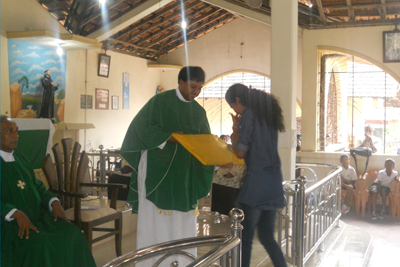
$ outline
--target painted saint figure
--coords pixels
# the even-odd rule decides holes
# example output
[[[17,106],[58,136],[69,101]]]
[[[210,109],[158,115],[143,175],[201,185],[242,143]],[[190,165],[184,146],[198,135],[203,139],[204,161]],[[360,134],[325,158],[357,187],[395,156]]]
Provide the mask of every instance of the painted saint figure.
[[[43,92],[43,98],[41,107],[40,116],[42,118],[50,118],[50,119],[54,118],[54,92],[57,91],[61,84],[59,83],[55,86],[50,76],[51,72],[51,70],[47,70],[43,73],[45,73],[44,77],[41,79],[41,83],[43,87],[44,91]]]

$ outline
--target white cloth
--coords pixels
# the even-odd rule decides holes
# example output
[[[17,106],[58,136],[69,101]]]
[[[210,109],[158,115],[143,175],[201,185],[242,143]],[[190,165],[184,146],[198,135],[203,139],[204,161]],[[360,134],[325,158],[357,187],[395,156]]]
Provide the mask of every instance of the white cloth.
[[[5,162],[14,162],[15,160],[14,155],[13,157],[13,152],[15,151],[10,152],[6,152],[2,150],[0,150],[0,154],[2,158]]]
[[[386,169],[382,169],[384,170],[379,171],[377,179],[376,178],[375,183],[378,183],[379,180],[381,182],[381,186],[386,186],[387,188],[390,184],[398,174],[398,172],[394,170],[392,170],[392,172],[390,176],[387,175]]]
[[[0,155],[2,159],[6,162],[14,162],[15,160],[13,153],[15,151],[9,152],[5,152],[7,151],[0,150]],[[15,208],[14,208],[6,215],[4,219],[7,221],[11,221],[15,219],[11,217],[17,209]],[[49,200],[49,211],[52,212],[52,204],[54,201],[58,201],[60,200],[56,197],[53,198]]]
[[[188,212],[172,211],[167,211],[161,210],[161,215],[159,209],[150,201],[146,199],[146,191],[145,184],[147,168],[147,151],[142,151],[142,153],[138,169],[138,189],[139,203],[137,229],[137,249],[143,248],[164,242],[197,236],[197,218],[194,214],[193,210]],[[179,262],[179,266],[185,266],[192,262],[185,257],[184,256],[174,256],[167,258],[159,267],[169,267],[172,261],[176,260]],[[151,266],[157,261],[159,257],[143,261],[136,263],[136,267],[147,267]],[[184,250],[196,256],[197,256],[197,248]]]
[[[358,178],[355,169],[351,166],[349,165],[347,169],[343,168],[340,174],[343,178],[349,181],[353,181],[358,180]]]
[[[147,172],[147,151],[142,151],[141,157],[138,168],[138,197],[139,203],[137,229],[137,249],[143,248],[165,242],[197,236],[197,218],[194,214],[194,211],[184,212],[170,210],[168,211],[160,210],[150,201],[146,199],[146,189],[145,184]],[[186,266],[192,261],[187,258],[182,256],[175,255],[168,258],[159,265],[161,267],[169,267],[172,261],[178,261],[180,266]],[[155,257],[155,258],[142,261],[136,263],[135,267],[148,267],[153,265],[160,257]],[[179,99],[184,102],[191,102],[184,99],[178,87],[176,90],[176,94]],[[195,248],[184,250],[197,257],[197,249]],[[163,149],[167,142],[163,142],[158,148]]]
[[[190,102],[192,102],[185,99],[184,98],[181,93],[179,87],[179,85],[176,89],[176,94],[178,98],[182,101],[187,103]]]

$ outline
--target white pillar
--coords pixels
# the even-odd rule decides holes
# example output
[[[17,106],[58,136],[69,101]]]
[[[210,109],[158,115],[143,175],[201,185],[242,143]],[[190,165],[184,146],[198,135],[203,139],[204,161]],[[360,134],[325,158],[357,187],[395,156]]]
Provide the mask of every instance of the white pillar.
[[[285,123],[286,132],[279,135],[279,141],[278,145],[280,158],[282,163],[282,169],[284,180],[289,180],[294,179],[295,175],[296,137],[296,119],[295,115],[296,103],[297,71],[298,31],[298,1],[292,0],[272,0],[271,7],[271,37],[272,41],[271,52],[271,92],[279,99],[283,112]]]

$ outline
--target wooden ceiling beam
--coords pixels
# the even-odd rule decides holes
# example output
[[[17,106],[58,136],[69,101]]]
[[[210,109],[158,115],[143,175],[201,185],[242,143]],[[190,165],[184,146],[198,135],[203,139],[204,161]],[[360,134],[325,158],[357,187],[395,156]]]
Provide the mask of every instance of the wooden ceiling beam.
[[[226,21],[231,19],[235,17],[236,16],[230,13],[226,12],[222,15],[212,19],[203,25],[191,31],[186,33],[187,41],[188,42],[194,40],[197,36],[201,35],[210,30],[210,28],[214,28],[219,25],[225,23]],[[185,42],[185,36],[181,36],[176,39],[171,41],[167,43],[171,45],[161,50],[167,51],[170,51],[172,48],[180,45]],[[205,27],[207,28],[203,30],[199,33],[198,31]],[[175,43],[178,42],[177,46]]]
[[[317,5],[319,13],[320,19],[323,23],[324,25],[327,22],[323,8],[321,0],[316,0]]]
[[[57,8],[50,8],[46,10],[51,13],[56,12],[67,12],[67,14],[70,10],[65,8],[59,7]]]
[[[387,19],[383,20],[362,20],[343,22],[336,22],[328,23],[324,25],[310,25],[309,29],[324,29],[339,28],[358,27],[375,26],[388,25],[392,25],[398,20],[394,19]]]
[[[223,10],[218,8],[217,8],[213,8],[209,13],[205,14],[202,16],[193,20],[189,20],[187,28],[190,28],[194,24],[211,16],[216,13],[217,13]],[[171,31],[165,36],[160,36],[161,38],[154,41],[147,45],[146,47],[150,47],[157,43],[161,42],[161,41],[170,37],[170,36],[182,31],[182,27],[180,26],[176,29]],[[167,29],[163,28],[153,33],[145,39],[140,40],[135,44],[139,45],[149,39],[166,30]],[[197,10],[196,9],[196,13],[198,13],[209,7],[208,5],[204,7]]]
[[[149,51],[160,53],[163,53],[163,51],[161,50],[154,49],[147,47],[140,46],[127,42],[111,38],[106,39],[109,41],[112,41],[114,44],[118,44],[119,43],[124,45],[127,46],[135,48],[137,50],[139,49]]]
[[[381,4],[383,4],[379,7],[378,8],[379,13],[381,17],[381,19],[386,19],[387,14],[386,12],[386,8],[385,4],[386,4],[385,0],[381,0]]]
[[[355,15],[354,8],[352,6],[351,0],[346,0],[346,3],[348,7],[348,16],[350,21],[355,21]]]
[[[196,39],[200,36],[204,34],[211,29],[209,28],[207,28],[198,33],[197,31],[191,36],[187,38],[187,43],[188,43]],[[218,21],[211,26],[211,28],[214,28],[220,25],[225,23],[230,20],[231,20],[236,16],[231,14],[230,14],[226,14],[229,15],[224,19],[220,21]],[[170,46],[163,50],[170,52],[174,50],[185,43],[185,39],[181,39],[177,44],[173,44]],[[176,41],[175,39],[173,43],[174,43],[180,39],[177,39]]]
[[[202,22],[204,23],[200,26],[186,32],[186,36],[188,36],[196,32],[200,29],[204,27],[225,16],[228,14],[235,16],[236,15],[231,14],[231,13],[221,9],[219,9],[218,12],[221,11],[224,13],[220,15],[213,18],[208,21]],[[168,35],[168,37],[160,39],[162,40],[157,40],[157,42],[154,42],[151,46],[155,44],[156,43],[160,43],[161,45],[160,47],[162,47],[162,45],[161,42],[167,39],[168,39],[169,36],[171,40],[173,35],[174,36],[177,33],[182,31],[180,30],[172,34]],[[180,40],[179,39],[184,37],[182,33],[178,38],[174,39],[176,40]],[[175,41],[171,41],[169,42],[173,42]],[[147,46],[150,47],[150,46],[151,45]]]
[[[137,2],[133,6],[128,8],[120,15],[116,16],[111,19],[109,23],[105,24],[99,25],[94,29],[90,33],[87,37],[97,39],[98,41],[102,41],[117,34],[120,31],[124,29],[157,11],[159,9],[172,2],[174,0],[142,0]]]
[[[142,26],[147,23],[153,20],[159,16],[161,16],[170,11],[176,9],[174,8],[180,7],[180,1],[176,1],[176,3],[166,8],[165,8],[160,12],[156,14],[152,14],[152,16],[146,19],[143,19],[138,23],[134,25],[129,26],[128,28],[123,30],[119,32],[114,36],[112,37],[117,38],[123,38],[128,35],[131,31]]]
[[[267,25],[271,25],[271,19],[270,15],[269,15],[259,11],[262,9],[255,10],[248,7],[245,3],[241,2],[237,2],[230,0],[220,1],[222,0],[201,0],[204,2],[209,4],[220,8],[226,10],[235,14],[240,15],[245,17],[256,21]]]
[[[138,37],[142,34],[148,31],[160,26],[160,25],[173,18],[182,14],[181,10],[179,9],[171,14],[171,15],[165,17],[159,22],[152,24],[148,27],[139,31],[131,36],[130,35],[129,41],[131,41]],[[185,9],[185,16],[193,8],[203,3],[199,1],[197,1],[184,7]]]
[[[380,3],[376,3],[360,4],[352,4],[351,7],[355,9],[366,8],[377,8],[381,6],[386,8],[387,7],[400,7],[400,3],[398,2],[391,2],[389,3],[383,3],[385,4]],[[324,5],[324,9],[337,10],[348,10],[350,6],[346,5]]]
[[[86,25],[88,23],[92,20],[97,18],[98,17],[102,15],[102,13],[101,8],[99,11],[95,12],[94,13],[90,15],[82,21],[82,26]],[[126,0],[109,0],[105,3],[107,3],[107,10],[114,8],[116,6],[121,3],[125,1]],[[91,6],[92,7],[95,5]]]
[[[381,18],[380,14],[378,15],[361,14],[357,14],[356,17],[359,18],[364,18],[375,17],[379,17],[380,19],[378,20],[381,20]],[[331,15],[332,18],[339,18],[348,17],[348,14],[343,14],[345,15]],[[392,16],[399,15],[398,11],[393,13],[386,13],[386,16]],[[376,21],[379,19],[370,19],[370,21]],[[343,21],[337,21],[340,22],[345,22]],[[386,19],[388,18],[384,19],[383,20],[388,20]]]
[[[136,57],[141,57],[139,52],[139,56],[137,51],[128,51],[111,46],[111,47],[108,48],[108,50],[123,54],[124,54]]]

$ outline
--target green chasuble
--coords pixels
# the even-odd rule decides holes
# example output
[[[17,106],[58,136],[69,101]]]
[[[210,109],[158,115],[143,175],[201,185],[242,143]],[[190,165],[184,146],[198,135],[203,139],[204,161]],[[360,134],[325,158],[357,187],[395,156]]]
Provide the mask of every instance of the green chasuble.
[[[183,102],[176,95],[176,90],[171,90],[156,95],[148,101],[132,121],[125,137],[121,150],[122,157],[130,164],[133,169],[128,197],[128,201],[132,204],[133,212],[137,212],[138,208],[137,177],[137,172],[142,150],[148,150],[146,185],[147,199],[154,203],[158,208],[166,210],[176,210],[184,212],[197,208],[197,201],[207,195],[210,190],[214,170],[214,166],[204,166],[182,146],[178,144],[167,143],[162,150],[157,147],[165,142],[174,132],[183,132],[183,134],[211,134],[205,110],[195,101]]]
[[[95,267],[96,265],[86,240],[80,229],[73,224],[65,221],[59,218],[55,222],[52,214],[49,210],[49,203],[50,199],[57,196],[47,190],[42,182],[36,179],[34,172],[27,159],[17,152],[14,153],[15,162],[6,162],[1,158],[1,266],[18,267]],[[30,235],[29,239],[18,237],[19,227],[16,220],[8,221],[4,219],[9,212],[14,208],[23,211],[31,221],[33,225],[37,227],[39,234],[30,229]]]

